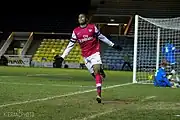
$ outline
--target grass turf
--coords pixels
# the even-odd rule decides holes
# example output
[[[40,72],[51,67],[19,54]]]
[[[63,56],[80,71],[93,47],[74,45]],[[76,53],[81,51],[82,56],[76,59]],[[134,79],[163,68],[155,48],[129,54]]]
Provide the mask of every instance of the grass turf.
[[[163,88],[156,88],[151,85],[147,85],[135,84],[111,88],[103,90],[103,103],[99,104],[95,101],[96,91],[88,91],[95,88],[95,82],[86,70],[66,69],[38,68],[28,68],[6,67],[1,67],[0,80],[0,120],[126,120],[145,120],[143,119],[152,120],[179,120],[180,118],[179,112],[180,108],[180,98],[179,89]],[[107,77],[104,82],[103,86],[107,87],[127,83],[132,82],[132,72],[106,71]],[[82,92],[86,91],[86,93]]]

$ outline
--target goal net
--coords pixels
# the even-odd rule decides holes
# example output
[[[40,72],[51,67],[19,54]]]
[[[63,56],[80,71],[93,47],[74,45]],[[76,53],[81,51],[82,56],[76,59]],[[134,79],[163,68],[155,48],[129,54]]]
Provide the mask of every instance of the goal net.
[[[153,82],[153,80],[152,76],[159,67],[159,65],[162,61],[162,60],[166,59],[166,52],[170,52],[174,55],[176,64],[175,63],[176,73],[180,72],[179,71],[180,65],[179,66],[180,58],[180,17],[176,18],[158,19],[160,18],[146,18],[136,15],[135,18],[135,26],[134,45],[134,49],[133,78],[133,83],[140,83],[145,82],[145,83],[149,82]],[[174,48],[170,49],[167,47],[170,43]]]

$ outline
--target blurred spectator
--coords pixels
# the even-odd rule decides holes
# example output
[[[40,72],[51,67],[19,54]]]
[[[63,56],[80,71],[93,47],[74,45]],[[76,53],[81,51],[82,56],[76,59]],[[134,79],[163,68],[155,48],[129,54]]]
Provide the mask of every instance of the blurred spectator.
[[[45,61],[48,60],[44,57],[42,57],[42,61]]]
[[[0,61],[0,65],[7,66],[8,66],[8,59],[3,55],[2,54]]]
[[[130,58],[128,54],[125,54],[124,57],[124,62],[122,67],[122,71],[127,64],[131,71],[132,71],[131,63],[130,62]]]

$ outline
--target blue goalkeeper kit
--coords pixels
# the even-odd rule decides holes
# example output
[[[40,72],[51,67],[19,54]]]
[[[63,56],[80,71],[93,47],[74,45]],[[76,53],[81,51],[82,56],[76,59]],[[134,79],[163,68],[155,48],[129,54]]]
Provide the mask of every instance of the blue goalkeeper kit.
[[[154,86],[165,87],[171,87],[172,85],[168,79],[166,75],[166,72],[164,68],[162,67],[160,67],[156,72],[154,79]]]
[[[162,52],[165,57],[166,60],[171,64],[175,64],[176,63],[175,56],[175,48],[173,44],[171,43],[169,43],[164,46],[166,47],[163,47]]]

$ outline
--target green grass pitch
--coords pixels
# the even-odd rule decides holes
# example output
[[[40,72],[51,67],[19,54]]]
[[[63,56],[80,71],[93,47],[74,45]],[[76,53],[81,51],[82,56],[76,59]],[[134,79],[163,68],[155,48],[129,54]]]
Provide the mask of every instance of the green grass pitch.
[[[87,70],[65,69],[41,68],[29,68],[7,67],[0,67],[0,120],[180,120],[180,89],[162,88],[156,88],[152,85],[132,84],[126,84],[128,83],[132,83],[132,72],[110,71],[106,71],[107,77],[103,83],[104,89],[102,94],[103,98],[103,103],[99,104],[95,101],[96,95],[95,85],[95,81],[89,74]]]

